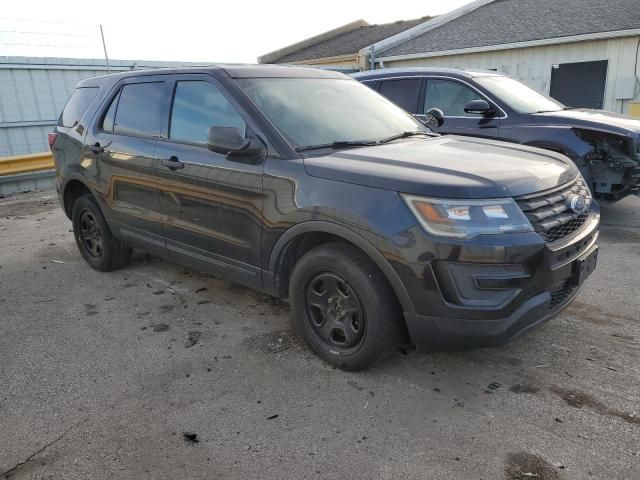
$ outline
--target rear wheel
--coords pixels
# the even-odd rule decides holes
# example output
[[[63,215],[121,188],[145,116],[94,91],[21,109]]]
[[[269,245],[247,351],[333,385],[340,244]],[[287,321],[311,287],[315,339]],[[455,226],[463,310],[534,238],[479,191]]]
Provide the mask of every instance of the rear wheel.
[[[308,252],[295,264],[290,283],[291,306],[296,326],[311,348],[324,360],[346,370],[360,370],[389,355],[401,342],[403,329],[400,320],[400,311],[394,294],[383,275],[376,266],[364,253],[348,244],[337,242],[318,247]]]
[[[100,271],[110,271],[125,266],[130,261],[132,249],[124,245],[113,236],[94,198],[90,195],[84,195],[74,202],[72,213],[72,222],[76,243],[82,255],[90,266]]]

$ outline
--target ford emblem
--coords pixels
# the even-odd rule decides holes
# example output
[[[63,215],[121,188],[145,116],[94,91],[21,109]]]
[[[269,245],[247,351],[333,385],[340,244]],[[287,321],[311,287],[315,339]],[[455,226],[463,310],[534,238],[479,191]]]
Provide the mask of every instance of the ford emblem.
[[[587,205],[585,196],[583,195],[575,195],[570,199],[570,203],[569,205],[571,210],[576,213],[580,213],[585,209]]]

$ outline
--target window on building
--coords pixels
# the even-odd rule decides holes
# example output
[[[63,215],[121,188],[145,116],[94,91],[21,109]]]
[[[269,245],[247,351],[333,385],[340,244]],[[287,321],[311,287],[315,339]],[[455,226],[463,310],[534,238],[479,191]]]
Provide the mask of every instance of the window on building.
[[[124,86],[121,91],[116,113],[114,127],[114,133],[121,134],[139,136],[154,136],[159,134],[160,130],[162,105],[163,99],[163,88],[164,84],[160,82],[149,83],[129,84]]]
[[[408,79],[386,80],[381,82],[380,93],[397,105],[409,112],[414,114],[418,113],[418,102],[422,80],[418,78],[414,79]]]
[[[440,108],[446,116],[471,117],[476,117],[481,116],[478,114],[470,114],[465,112],[464,108],[469,102],[479,99],[483,99],[481,95],[469,87],[459,82],[450,80],[434,79],[428,79],[426,88],[425,99],[425,112],[431,108]]]
[[[209,126],[233,127],[238,128],[244,137],[246,124],[240,115],[217,87],[210,83],[202,81],[181,81],[177,83],[172,109],[169,138],[176,140],[195,143],[207,144]]]

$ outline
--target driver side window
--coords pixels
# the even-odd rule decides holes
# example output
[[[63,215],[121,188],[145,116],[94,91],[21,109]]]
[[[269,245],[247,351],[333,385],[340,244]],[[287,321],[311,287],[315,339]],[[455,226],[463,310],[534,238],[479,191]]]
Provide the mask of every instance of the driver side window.
[[[476,114],[469,114],[464,111],[464,108],[469,102],[483,98],[477,92],[463,84],[452,80],[432,79],[428,79],[427,82],[425,96],[425,112],[434,107],[442,110],[445,116],[464,117],[479,117],[482,115]]]
[[[171,115],[169,138],[174,140],[202,144],[207,144],[209,126],[233,127],[238,128],[242,136],[245,136],[246,125],[243,119],[233,106],[216,86],[208,82],[196,80],[177,81]]]

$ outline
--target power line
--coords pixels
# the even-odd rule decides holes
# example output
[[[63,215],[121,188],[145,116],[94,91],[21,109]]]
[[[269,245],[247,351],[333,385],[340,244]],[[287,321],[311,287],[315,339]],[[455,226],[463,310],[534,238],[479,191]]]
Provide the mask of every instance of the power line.
[[[12,46],[35,47],[43,47],[58,48],[81,49],[90,49],[94,48],[93,46],[71,45],[59,45],[47,44],[25,43],[2,43],[0,45],[5,46]]]
[[[94,38],[96,37],[91,35],[77,34],[68,33],[46,32],[29,31],[15,30],[0,30],[0,33],[24,34],[48,35],[52,36],[73,37],[90,38]]]
[[[86,26],[86,24],[73,22],[58,21],[48,20],[40,20],[28,19],[9,17],[0,17],[0,20],[15,21],[19,22],[32,23],[39,23],[56,24],[71,25],[82,26]]]

